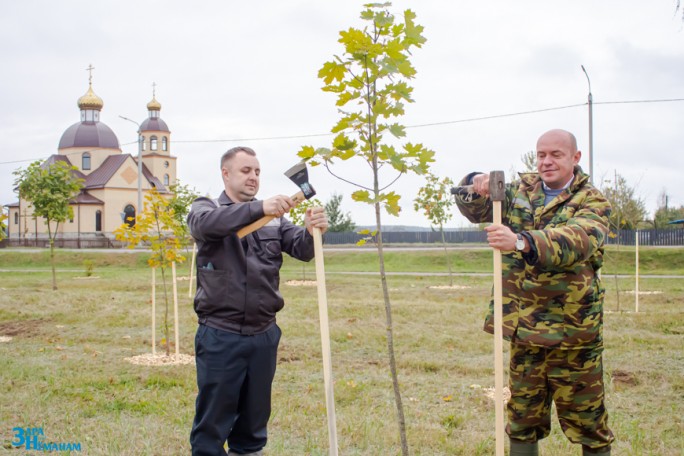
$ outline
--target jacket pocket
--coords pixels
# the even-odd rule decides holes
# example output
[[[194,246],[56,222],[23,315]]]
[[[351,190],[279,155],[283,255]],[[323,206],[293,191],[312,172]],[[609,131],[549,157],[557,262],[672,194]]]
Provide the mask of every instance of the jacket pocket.
[[[239,311],[243,311],[243,309],[231,309],[231,307],[235,307],[237,303],[230,300],[229,295],[231,276],[229,272],[224,270],[216,270],[203,268],[199,268],[197,275],[198,290],[196,295],[195,306],[195,310],[198,315],[208,315],[213,313],[220,309]]]
[[[265,256],[272,259],[274,258],[278,258],[282,255],[281,234],[278,226],[268,224],[258,231],[258,234],[262,250]]]

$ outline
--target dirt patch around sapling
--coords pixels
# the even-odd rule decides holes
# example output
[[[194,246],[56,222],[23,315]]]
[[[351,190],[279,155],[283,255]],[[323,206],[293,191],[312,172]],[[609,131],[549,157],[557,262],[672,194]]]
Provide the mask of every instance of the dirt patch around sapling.
[[[136,365],[153,366],[181,365],[185,365],[194,363],[195,357],[191,355],[181,354],[172,354],[168,356],[164,354],[153,354],[145,354],[124,358],[124,360]]]

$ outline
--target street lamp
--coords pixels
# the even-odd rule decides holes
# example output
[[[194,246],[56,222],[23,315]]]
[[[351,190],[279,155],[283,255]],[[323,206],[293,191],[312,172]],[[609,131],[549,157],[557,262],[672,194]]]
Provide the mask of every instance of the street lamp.
[[[583,65],[581,65],[582,70],[587,78],[589,89],[588,98],[589,120],[589,166],[590,182],[593,184],[593,144],[593,99],[591,91],[591,85],[588,73]]]
[[[141,127],[139,123],[133,120],[123,116],[119,115],[119,117],[123,119],[131,122],[138,126],[138,175],[137,198],[137,210],[136,214],[142,214],[142,151],[143,138],[141,132]]]

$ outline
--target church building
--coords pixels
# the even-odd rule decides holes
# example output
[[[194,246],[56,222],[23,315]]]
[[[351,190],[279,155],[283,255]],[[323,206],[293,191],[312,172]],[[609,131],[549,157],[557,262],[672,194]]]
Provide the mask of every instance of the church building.
[[[74,218],[59,224],[57,239],[70,239],[93,236],[108,236],[125,221],[130,223],[140,209],[138,205],[138,156],[122,153],[119,141],[113,130],[100,120],[104,102],[93,90],[91,73],[88,90],[77,102],[80,113],[80,121],[67,128],[61,136],[56,154],[51,155],[43,165],[62,161],[79,168],[73,173],[84,180],[82,190],[71,203]],[[176,183],[176,157],[171,155],[170,129],[160,116],[161,104],[157,101],[153,90],[152,100],[147,104],[148,116],[139,126],[139,149],[142,156],[142,176],[140,185],[143,205],[145,193],[154,188],[164,195],[170,193],[168,188]],[[12,244],[23,240],[46,239],[47,229],[44,219],[33,217],[31,205],[19,195],[19,202],[8,204],[9,216],[7,222],[9,239]]]

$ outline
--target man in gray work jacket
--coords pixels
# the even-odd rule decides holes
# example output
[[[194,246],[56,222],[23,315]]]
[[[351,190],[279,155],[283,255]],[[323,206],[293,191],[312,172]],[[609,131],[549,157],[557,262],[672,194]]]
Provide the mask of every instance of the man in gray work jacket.
[[[276,313],[285,305],[279,290],[279,271],[283,261],[282,251],[300,260],[309,261],[314,255],[312,232],[315,226],[326,232],[329,223],[322,207],[309,208],[305,216],[305,228],[297,226],[281,217],[296,205],[289,196],[279,195],[263,200],[255,200],[259,187],[260,166],[254,151],[246,147],[237,147],[227,151],[221,158],[221,171],[225,190],[216,201],[202,197],[195,200],[188,216],[190,231],[197,244],[197,290],[194,303],[199,325],[195,341],[198,393],[196,401],[196,413],[190,437],[193,455],[225,455],[224,444],[228,441],[229,455],[261,455],[267,440],[267,425],[271,410],[271,387],[276,368],[277,352],[281,332],[276,323]],[[277,217],[262,228],[240,239],[236,234],[239,229],[265,216],[272,215]]]

